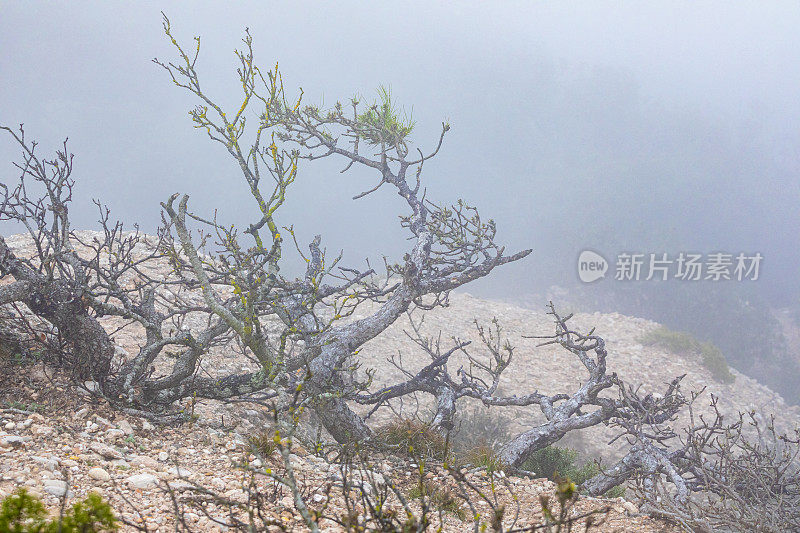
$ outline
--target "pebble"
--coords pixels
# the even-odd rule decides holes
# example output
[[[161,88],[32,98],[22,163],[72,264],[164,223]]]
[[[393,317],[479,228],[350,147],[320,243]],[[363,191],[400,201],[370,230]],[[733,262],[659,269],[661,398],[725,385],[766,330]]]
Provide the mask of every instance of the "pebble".
[[[0,448],[16,448],[20,447],[24,445],[26,439],[23,437],[12,435],[3,435],[0,439]]]
[[[52,472],[59,466],[59,461],[55,459],[51,458],[47,458],[38,456],[31,456],[30,459],[39,464],[46,469]]]
[[[106,437],[111,438],[109,439],[115,440],[125,436],[125,432],[121,429],[120,429],[113,428],[106,431]]]
[[[135,467],[142,466],[155,469],[159,468],[159,462],[153,458],[145,455],[137,455],[135,456],[131,456],[128,460],[131,466]]]
[[[95,419],[97,423],[98,424],[106,429],[109,428],[113,427],[112,423],[108,420],[98,415],[95,415]]]
[[[141,489],[148,489],[157,486],[158,481],[156,477],[150,474],[139,474],[128,477],[126,481],[132,488]]]
[[[134,429],[130,423],[126,420],[123,419],[118,425],[118,428],[123,431],[125,435],[129,435],[129,436],[134,434]]]
[[[89,477],[97,481],[106,482],[111,480],[111,475],[107,471],[100,467],[94,467],[89,469],[87,473]]]
[[[31,431],[34,435],[39,436],[47,436],[52,434],[56,431],[52,427],[44,425],[38,425],[38,424],[31,427]]]
[[[44,491],[49,494],[58,497],[64,496],[67,492],[67,484],[64,480],[49,479],[44,480]]]
[[[175,476],[182,477],[189,477],[195,473],[185,468],[179,467],[172,467],[168,469],[169,473]]]
[[[120,452],[105,444],[97,442],[92,442],[89,446],[90,450],[96,453],[102,457],[106,459],[120,459],[124,456]]]

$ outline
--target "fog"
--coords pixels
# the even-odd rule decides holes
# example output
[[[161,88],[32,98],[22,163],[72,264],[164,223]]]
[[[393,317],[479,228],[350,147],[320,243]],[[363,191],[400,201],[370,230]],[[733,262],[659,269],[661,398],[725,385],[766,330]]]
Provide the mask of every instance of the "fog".
[[[234,53],[247,26],[253,35],[257,60],[266,68],[278,61],[290,95],[303,87],[305,101],[332,104],[358,94],[372,100],[379,85],[387,85],[416,122],[413,139],[425,152],[434,147],[443,119],[453,124],[439,156],[424,166],[428,197],[443,203],[463,198],[497,221],[499,239],[511,251],[533,247],[530,257],[466,288],[471,292],[500,299],[547,293],[551,286],[578,287],[577,256],[584,249],[596,250],[611,262],[619,252],[763,254],[759,280],[721,282],[719,291],[745,291],[775,308],[797,305],[800,294],[800,252],[796,243],[800,219],[800,5],[793,2],[693,2],[629,3],[449,2],[360,3],[338,2],[147,3],[3,2],[0,9],[0,123],[13,125],[22,122],[44,151],[53,151],[67,135],[75,158],[76,196],[72,211],[75,228],[96,228],[97,213],[90,199],[101,198],[118,218],[152,232],[159,221],[159,203],[175,192],[189,193],[195,210],[237,225],[253,219],[256,208],[234,161],[193,126],[186,112],[196,104],[151,59],[173,60],[174,52],[162,31],[160,10],[163,6],[180,41],[189,45],[194,34],[202,37],[199,70],[207,94],[232,107],[239,97]],[[339,173],[341,166],[324,161],[304,164],[279,223],[293,224],[303,242],[320,232],[329,251],[344,250],[349,264],[361,265],[363,258],[401,257],[408,244],[396,218],[404,213],[402,200],[386,188],[355,202],[351,197],[377,184],[377,177],[367,172]],[[7,136],[0,141],[0,180],[11,183],[18,177],[10,162],[18,157],[18,150]],[[614,281],[613,273],[582,291],[637,290],[659,282]]]

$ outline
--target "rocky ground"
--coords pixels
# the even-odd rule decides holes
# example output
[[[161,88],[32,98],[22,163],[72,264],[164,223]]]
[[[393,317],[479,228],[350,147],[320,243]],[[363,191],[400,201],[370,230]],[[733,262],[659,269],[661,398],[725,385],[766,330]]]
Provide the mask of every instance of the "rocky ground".
[[[55,512],[64,496],[74,502],[94,490],[110,502],[117,514],[132,524],[145,525],[152,531],[173,531],[174,507],[167,487],[171,487],[179,500],[189,496],[189,487],[200,485],[234,501],[245,502],[250,478],[242,464],[280,471],[282,462],[276,452],[262,464],[251,452],[247,437],[232,428],[220,429],[203,420],[177,427],[154,426],[146,420],[122,416],[41,366],[22,366],[8,360],[1,361],[0,408],[0,499],[22,486],[40,497]],[[339,516],[346,510],[337,484],[342,466],[311,454],[300,444],[296,444],[290,459],[311,508],[320,508],[327,503],[330,515]],[[519,503],[518,525],[540,523],[540,495],[553,495],[554,485],[545,479],[506,478],[509,490],[497,483],[498,500],[512,509]],[[575,513],[611,508],[601,531],[672,531],[667,525],[638,514],[636,505],[621,499],[583,499],[578,502]],[[291,531],[306,529],[294,507],[288,489],[264,476],[256,475],[257,490],[265,497],[265,515]],[[418,482],[417,467],[403,459],[387,457],[375,463],[368,479],[377,487],[362,486],[363,490],[378,490],[377,484],[395,481],[407,495]],[[208,505],[208,515],[196,508],[185,508],[186,524],[198,531],[226,531],[224,524],[229,518],[223,505]],[[477,471],[468,475],[468,480],[490,495],[490,482],[485,472]],[[428,466],[425,478],[434,483],[445,484],[448,477],[440,467]],[[462,531],[466,526],[453,513],[445,513],[445,531]],[[331,521],[323,521],[325,531],[338,531],[342,528]],[[477,502],[477,510],[488,510],[490,506]],[[134,530],[130,525],[121,529]]]

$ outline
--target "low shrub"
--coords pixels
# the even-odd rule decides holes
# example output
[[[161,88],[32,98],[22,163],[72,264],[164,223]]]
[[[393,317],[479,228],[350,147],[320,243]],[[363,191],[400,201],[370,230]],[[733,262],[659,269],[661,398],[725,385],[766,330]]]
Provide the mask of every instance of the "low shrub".
[[[272,427],[268,429],[262,429],[248,438],[248,446],[252,454],[260,455],[265,458],[271,456],[277,448],[277,445],[275,439],[275,431]]]
[[[36,497],[30,494],[24,488],[19,490],[5,498],[0,506],[0,532],[7,533],[96,533],[117,531],[118,527],[117,521],[110,506],[98,495],[93,493],[80,502],[65,510],[63,516],[52,520],[48,520],[48,513],[41,501]]]
[[[413,499],[424,499],[430,507],[443,512],[448,512],[463,520],[468,516],[468,514],[457,497],[453,495],[451,490],[436,483],[426,481],[412,487],[408,496]]]
[[[377,440],[397,453],[406,454],[412,457],[444,461],[449,454],[449,448],[447,440],[444,436],[429,425],[419,420],[413,419],[397,419],[375,431]]]
[[[709,342],[701,342],[689,333],[670,330],[663,325],[646,333],[639,338],[639,342],[645,345],[661,347],[675,353],[692,355],[700,358],[704,367],[710,370],[714,379],[726,383],[734,382],[735,378],[730,371],[727,361],[719,348]]]
[[[551,445],[534,452],[522,465],[522,469],[555,482],[565,479],[570,481],[579,486],[589,479],[600,473],[600,469],[596,462],[592,461],[578,462],[579,455],[576,450],[566,447],[560,447]],[[605,497],[622,497],[625,491],[623,487],[615,487],[604,494]]]
[[[503,470],[505,466],[494,448],[488,444],[484,443],[464,452],[459,453],[456,457],[457,461],[462,464],[467,464],[473,467],[477,467],[485,469],[489,473]]]

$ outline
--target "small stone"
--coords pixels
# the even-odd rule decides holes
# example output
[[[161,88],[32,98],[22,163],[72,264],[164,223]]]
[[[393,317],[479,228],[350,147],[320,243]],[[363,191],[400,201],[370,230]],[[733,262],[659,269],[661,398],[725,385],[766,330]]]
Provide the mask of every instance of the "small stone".
[[[83,384],[86,391],[90,393],[99,393],[100,391],[100,384],[95,381],[85,381]]]
[[[105,444],[97,442],[92,442],[89,446],[90,450],[96,453],[102,457],[109,460],[114,459],[120,459],[124,456],[120,452]]]
[[[162,451],[161,453],[160,451],[157,457],[159,461],[163,462],[168,460],[169,456],[169,455],[166,451]]]
[[[55,459],[51,458],[47,458],[38,456],[31,456],[30,459],[35,462],[39,464],[44,468],[49,471],[54,471],[59,465],[59,461]]]
[[[63,497],[67,492],[67,484],[64,480],[48,479],[44,483],[44,491],[47,493],[57,497]]]
[[[246,500],[246,494],[242,489],[236,488],[235,489],[231,489],[225,492],[224,495],[226,498],[237,501]]]
[[[39,436],[48,436],[53,434],[55,430],[52,427],[44,425],[37,425],[32,426],[31,431],[34,435]]]
[[[146,420],[142,420],[142,431],[148,432],[151,431],[155,430],[155,428],[151,423]]]
[[[284,496],[280,501],[280,504],[285,507],[293,507],[294,503],[292,498],[288,496]]]
[[[11,421],[9,422],[8,422],[4,425],[4,429],[8,430],[12,430],[16,428],[16,423],[12,421]]]
[[[18,448],[24,445],[25,441],[25,438],[19,436],[11,435],[4,435],[0,437],[0,448]]]
[[[134,433],[134,429],[130,423],[127,420],[123,419],[122,421],[118,423],[118,428],[123,431],[125,435],[133,435]]]
[[[95,415],[95,417],[96,423],[103,427],[105,429],[109,429],[107,428],[113,427],[113,424],[107,419],[98,415]]]
[[[149,468],[158,469],[159,465],[158,461],[157,461],[151,457],[142,455],[135,456],[131,456],[128,461],[133,467],[144,466]]]
[[[121,438],[125,436],[125,432],[121,429],[112,428],[112,429],[107,430],[105,434],[109,439],[115,440]]]
[[[169,473],[175,476],[182,477],[188,477],[194,474],[192,471],[181,467],[173,467],[167,470]]]
[[[94,467],[89,469],[87,473],[89,477],[97,481],[104,482],[110,481],[111,477],[107,471],[102,468],[98,467]]]
[[[169,481],[168,486],[174,490],[183,490],[187,489],[194,488],[194,484],[186,481]]]
[[[150,474],[137,474],[127,478],[126,481],[132,488],[141,489],[145,489],[152,488],[156,486],[158,481],[156,477]]]
[[[320,503],[324,501],[325,500],[325,496],[321,495],[323,494],[314,494],[312,498],[315,503]]]

